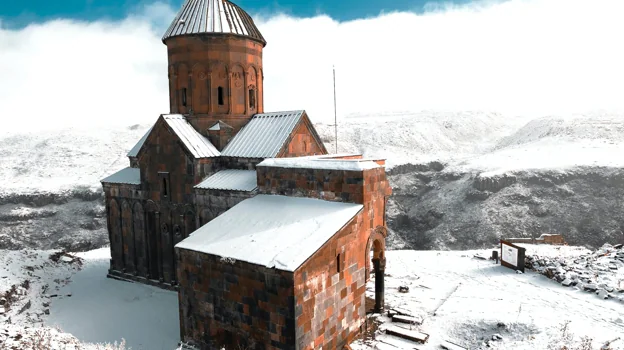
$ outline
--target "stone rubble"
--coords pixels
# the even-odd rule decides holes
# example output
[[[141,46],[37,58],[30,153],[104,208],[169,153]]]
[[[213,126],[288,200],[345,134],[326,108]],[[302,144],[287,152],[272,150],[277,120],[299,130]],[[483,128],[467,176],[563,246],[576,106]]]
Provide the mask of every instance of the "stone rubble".
[[[609,244],[605,244],[600,248],[588,254],[583,254],[577,257],[526,255],[525,260],[525,266],[560,283],[565,287],[573,287],[578,290],[594,293],[602,299],[614,298],[624,303],[624,250],[620,244],[613,246]]]

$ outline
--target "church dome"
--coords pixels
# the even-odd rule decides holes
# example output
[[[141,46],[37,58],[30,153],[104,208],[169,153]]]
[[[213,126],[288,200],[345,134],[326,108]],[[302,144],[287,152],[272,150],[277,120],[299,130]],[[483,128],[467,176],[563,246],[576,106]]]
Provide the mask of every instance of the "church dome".
[[[181,9],[162,38],[163,42],[172,37],[190,35],[213,34],[225,34],[243,36],[259,42],[265,47],[266,42],[250,16],[241,8],[235,4],[227,0],[186,0]]]

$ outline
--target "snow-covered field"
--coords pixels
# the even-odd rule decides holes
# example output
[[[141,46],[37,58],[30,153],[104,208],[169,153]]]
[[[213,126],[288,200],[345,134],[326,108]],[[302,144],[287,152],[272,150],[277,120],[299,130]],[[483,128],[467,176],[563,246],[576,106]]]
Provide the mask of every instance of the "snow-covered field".
[[[624,267],[612,273],[613,297],[608,300],[573,287],[566,287],[533,271],[518,274],[489,260],[476,259],[475,255],[489,257],[491,250],[474,251],[389,251],[387,255],[386,282],[386,309],[395,309],[423,318],[422,325],[413,327],[431,336],[425,345],[417,345],[383,333],[386,327],[395,326],[385,315],[376,317],[381,324],[374,338],[352,344],[354,349],[389,349],[398,348],[439,349],[442,342],[446,340],[470,349],[486,347],[501,349],[562,349],[554,345],[579,345],[583,337],[590,337],[596,349],[603,344],[624,334],[624,289],[616,286],[624,281]],[[21,288],[8,309],[0,318],[0,344],[11,344],[19,347],[49,330],[56,349],[97,348],[96,344],[120,342],[124,338],[127,346],[133,349],[176,349],[179,339],[177,297],[175,293],[133,283],[107,279],[108,249],[103,249],[72,255],[59,255],[56,262],[50,259],[51,251],[2,251],[0,257],[0,289],[3,293],[13,285],[24,285],[28,279],[28,288]],[[537,255],[559,261],[570,261],[591,253],[585,248],[565,246],[526,246],[528,255]],[[567,323],[572,339],[562,339],[561,326]],[[624,339],[611,344],[611,349],[624,349]],[[373,296],[374,280],[367,285],[368,296]],[[408,293],[399,293],[398,286],[409,286]],[[500,335],[502,339],[492,340],[493,335]]]
[[[69,128],[21,133],[15,132],[0,133],[0,178],[4,179],[0,187],[0,200],[12,194],[48,193],[61,193],[77,189],[86,190],[99,190],[99,181],[107,175],[128,165],[126,154],[143,135],[150,125],[133,125],[126,128],[98,127]]]
[[[51,348],[84,349],[104,348],[104,344],[111,344],[125,342],[126,348],[164,350],[176,349],[179,338],[178,307],[177,293],[148,286],[106,278],[110,256],[108,247],[96,250],[62,257],[56,262],[49,258],[55,251],[0,251],[0,295],[10,290],[12,285],[17,285],[17,294],[0,317],[0,349],[4,349],[3,345],[24,348],[32,339],[46,338],[55,340]],[[51,332],[49,336],[42,336],[47,332]]]
[[[489,256],[491,250],[442,252],[436,251],[388,251],[386,274],[386,306],[424,319],[422,325],[411,328],[430,335],[427,344],[417,345],[383,333],[385,328],[393,326],[411,327],[397,323],[392,323],[388,317],[381,316],[377,319],[382,322],[374,340],[358,341],[353,349],[396,349],[397,344],[402,348],[439,349],[442,342],[449,341],[469,349],[489,348],[502,349],[562,349],[562,344],[571,349],[580,344],[582,337],[590,337],[595,349],[624,334],[624,285],[611,300],[604,300],[592,293],[585,292],[573,287],[565,287],[537,273],[528,270],[522,275],[489,260],[476,259],[474,255]],[[526,245],[527,255],[534,254],[565,260],[589,253],[586,249],[577,247],[534,246]],[[562,338],[561,326],[568,322],[569,333],[575,336],[572,340]],[[624,339],[612,344],[611,349],[624,349]],[[398,290],[399,286],[409,286],[409,292],[401,294]],[[620,282],[624,281],[624,269],[620,269],[618,276]],[[375,288],[372,283],[367,286],[370,294]],[[500,335],[503,339],[493,340],[494,335]]]

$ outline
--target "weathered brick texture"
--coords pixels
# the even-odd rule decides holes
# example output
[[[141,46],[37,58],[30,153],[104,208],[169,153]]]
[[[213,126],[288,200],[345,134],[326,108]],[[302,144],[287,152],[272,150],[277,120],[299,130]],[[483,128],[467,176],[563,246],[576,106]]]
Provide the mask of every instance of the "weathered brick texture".
[[[254,191],[244,191],[216,190],[196,189],[196,206],[199,217],[199,221],[200,227],[223,213],[242,201],[252,197],[257,193]]]
[[[304,113],[302,120],[289,137],[283,150],[278,154],[277,158],[306,156],[311,155],[323,155],[328,153],[322,141],[316,132],[307,115]]]
[[[295,335],[295,304],[293,274],[240,261],[229,261],[216,256],[183,249],[176,249],[179,263],[178,276],[180,283],[179,293],[180,315],[180,328],[182,341],[191,343],[203,349],[219,349],[222,345],[229,349],[248,348],[255,349],[294,349]]]
[[[219,120],[233,127],[235,133],[247,123],[253,114],[264,112],[263,97],[262,44],[248,38],[237,36],[215,35],[203,35],[201,36],[183,36],[170,38],[166,42],[168,52],[170,105],[171,113],[189,114],[189,121],[201,134],[206,134],[206,130]],[[221,90],[221,101],[219,101],[219,90]],[[186,90],[186,97],[182,96]]]
[[[340,349],[357,335],[365,321],[366,314],[365,305],[365,255],[366,244],[365,237],[361,237],[362,229],[361,214],[356,217],[318,251],[295,272],[295,308],[297,344],[297,349]]]

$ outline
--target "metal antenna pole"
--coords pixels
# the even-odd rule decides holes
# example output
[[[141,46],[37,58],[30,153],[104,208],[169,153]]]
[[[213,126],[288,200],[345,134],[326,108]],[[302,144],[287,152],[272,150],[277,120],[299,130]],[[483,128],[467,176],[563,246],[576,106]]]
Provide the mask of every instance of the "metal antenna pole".
[[[336,155],[338,153],[337,150],[338,150],[337,145],[337,123],[336,104],[336,96],[335,77],[335,67],[333,66],[333,78],[334,98],[334,108],[335,122],[334,127],[335,125],[335,151]]]

